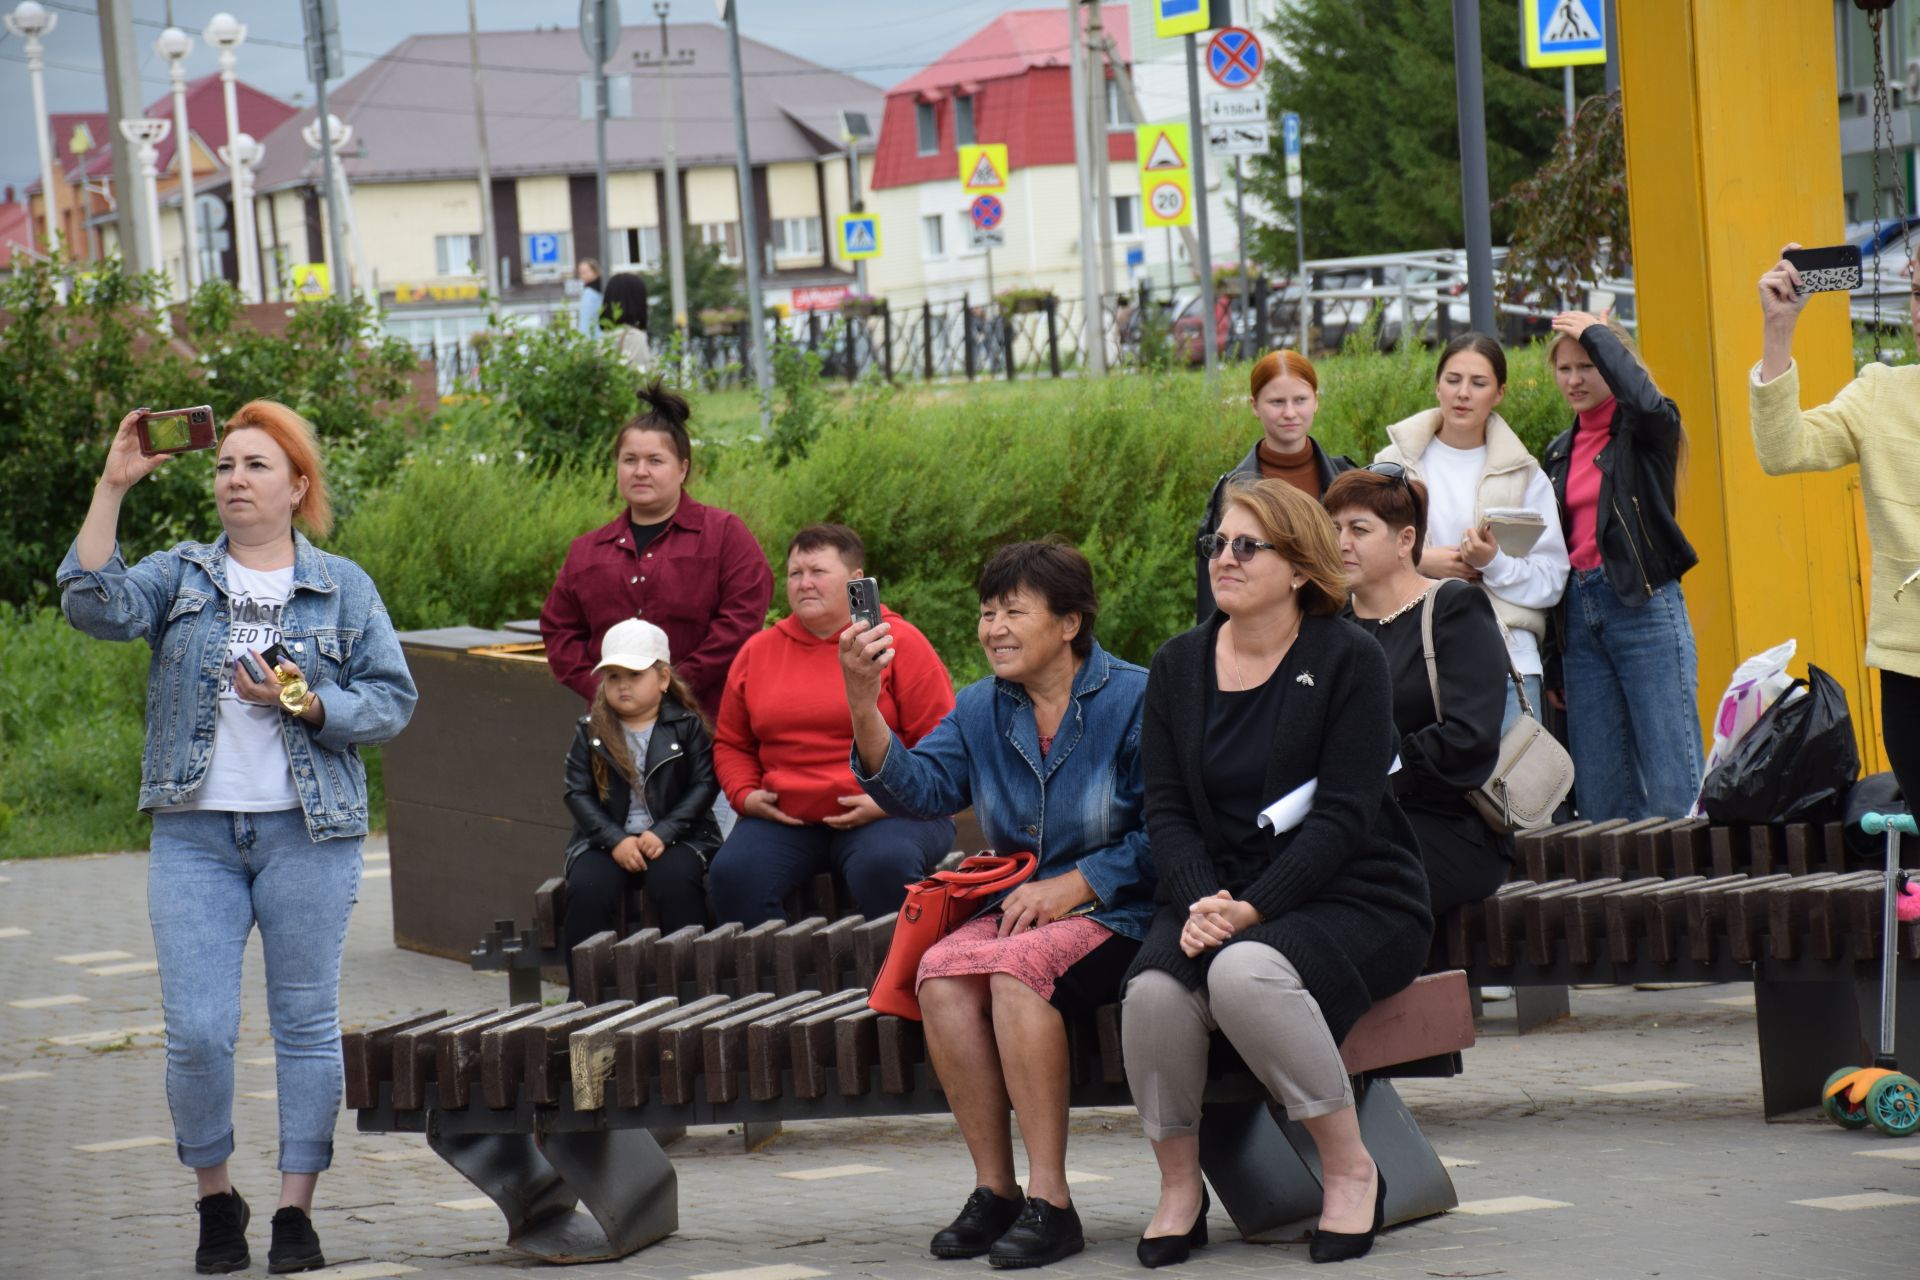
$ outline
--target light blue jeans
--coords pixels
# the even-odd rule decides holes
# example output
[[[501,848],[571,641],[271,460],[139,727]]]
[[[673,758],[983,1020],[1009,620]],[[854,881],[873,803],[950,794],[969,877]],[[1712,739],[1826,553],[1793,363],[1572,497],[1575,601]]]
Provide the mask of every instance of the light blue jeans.
[[[360,887],[362,839],[355,837],[313,842],[300,809],[255,814],[208,811],[155,814],[148,877],[149,912],[161,977],[167,1052],[166,1089],[180,1161],[192,1168],[208,1168],[226,1161],[233,1151],[234,1052],[239,1031],[243,958],[253,927],[260,928],[275,1051],[281,1170],[287,1173],[319,1173],[331,1164],[335,1121],[342,1101],[343,1075],[338,1007],[341,963],[347,924]]]
[[[1570,752],[1574,761],[1576,802],[1580,817],[1593,821],[1684,817],[1691,809],[1701,785],[1704,751],[1697,702],[1697,652],[1680,583],[1669,580],[1640,607],[1624,604],[1607,581],[1603,569],[1572,572],[1565,594],[1566,640],[1563,665]]]

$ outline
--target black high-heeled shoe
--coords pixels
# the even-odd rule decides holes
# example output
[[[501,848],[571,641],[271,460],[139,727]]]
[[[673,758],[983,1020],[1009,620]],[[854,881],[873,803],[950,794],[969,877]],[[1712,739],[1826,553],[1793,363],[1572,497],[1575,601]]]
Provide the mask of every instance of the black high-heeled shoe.
[[[1347,1233],[1319,1230],[1313,1231],[1310,1243],[1310,1260],[1315,1263],[1339,1262],[1362,1257],[1370,1251],[1376,1234],[1382,1230],[1384,1222],[1384,1203],[1386,1192],[1384,1174],[1376,1167],[1376,1194],[1375,1211],[1371,1228],[1365,1233]]]
[[[1191,1250],[1207,1246],[1207,1218],[1210,1207],[1210,1198],[1203,1180],[1202,1202],[1193,1225],[1183,1235],[1152,1237],[1143,1235],[1138,1242],[1136,1254],[1140,1263],[1149,1270],[1188,1262]]]

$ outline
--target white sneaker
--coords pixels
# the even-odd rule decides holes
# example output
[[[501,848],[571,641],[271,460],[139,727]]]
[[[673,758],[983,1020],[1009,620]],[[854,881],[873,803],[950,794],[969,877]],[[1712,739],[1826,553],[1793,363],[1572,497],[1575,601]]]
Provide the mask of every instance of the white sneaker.
[[[1487,986],[1480,988],[1480,995],[1483,1003],[1506,1001],[1514,998],[1514,987],[1505,985]]]

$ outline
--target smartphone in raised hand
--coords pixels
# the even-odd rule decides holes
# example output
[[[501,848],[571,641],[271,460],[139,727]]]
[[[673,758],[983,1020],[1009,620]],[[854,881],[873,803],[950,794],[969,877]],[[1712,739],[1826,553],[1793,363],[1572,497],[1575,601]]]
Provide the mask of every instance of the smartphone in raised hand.
[[[1835,245],[1822,247],[1792,249],[1785,252],[1783,258],[1799,272],[1800,280],[1797,292],[1802,296],[1812,293],[1834,291],[1850,291],[1860,287],[1862,280],[1862,253],[1858,245]]]
[[[871,576],[851,579],[847,585],[849,606],[853,622],[864,621],[871,627],[877,627],[881,620],[880,605],[877,580]]]
[[[189,408],[143,412],[136,425],[142,455],[150,457],[163,454],[169,455],[213,448],[218,442],[217,422],[212,407],[203,405]]]

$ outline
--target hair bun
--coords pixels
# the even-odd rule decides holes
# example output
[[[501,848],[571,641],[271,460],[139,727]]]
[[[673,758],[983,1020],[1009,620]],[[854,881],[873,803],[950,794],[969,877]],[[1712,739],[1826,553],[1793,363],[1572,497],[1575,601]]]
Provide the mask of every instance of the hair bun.
[[[643,413],[665,421],[683,429],[691,418],[691,408],[685,397],[667,385],[664,379],[656,376],[645,383],[637,391],[637,397],[643,407]]]

